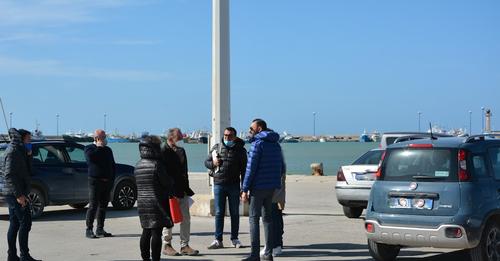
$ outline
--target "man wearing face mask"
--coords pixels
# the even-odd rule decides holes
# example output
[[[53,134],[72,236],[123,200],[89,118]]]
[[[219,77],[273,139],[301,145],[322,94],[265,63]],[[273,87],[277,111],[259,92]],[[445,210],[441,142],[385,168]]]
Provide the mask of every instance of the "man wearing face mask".
[[[254,119],[250,127],[251,141],[251,148],[249,153],[247,166],[242,188],[241,199],[244,201],[250,201],[249,212],[250,232],[251,240],[251,255],[243,260],[247,261],[266,260],[273,260],[272,251],[274,244],[273,240],[272,209],[272,204],[274,191],[281,188],[281,178],[284,166],[284,161],[282,151],[279,142],[279,134],[267,128],[266,122],[261,119]],[[264,255],[259,256],[260,246],[260,230],[259,225],[261,213],[263,216],[263,222],[265,234],[265,246]]]
[[[104,226],[106,210],[109,203],[111,190],[114,183],[116,170],[115,169],[115,163],[112,150],[107,146],[106,135],[104,130],[99,129],[95,131],[94,138],[94,143],[85,147],[85,155],[88,166],[89,184],[89,205],[86,217],[86,238],[94,238],[110,237],[113,235],[104,231]],[[97,226],[95,234],[93,230],[93,224],[97,214]]]
[[[178,199],[183,219],[180,225],[180,233],[181,245],[180,254],[190,256],[195,256],[199,254],[199,251],[193,249],[189,246],[190,234],[190,225],[191,227],[189,207],[190,197],[194,195],[194,193],[189,185],[188,168],[187,158],[185,150],[176,143],[183,140],[183,136],[181,130],[178,128],[173,128],[168,130],[167,137],[167,141],[162,148],[162,156],[163,160],[166,165],[167,174],[174,180],[174,196]],[[164,255],[175,256],[180,255],[173,247],[171,243],[172,239],[172,228],[164,228],[163,233],[163,237],[165,244],[163,251]]]
[[[241,248],[241,243],[238,238],[239,230],[239,222],[240,184],[244,177],[247,160],[247,153],[244,147],[244,141],[238,138],[236,130],[231,127],[224,129],[224,136],[222,142],[214,146],[211,150],[205,162],[205,166],[211,170],[211,175],[214,179],[214,193],[215,215],[215,239],[208,249],[215,249],[224,248],[223,243],[223,231],[226,206],[226,199],[228,200],[231,219],[231,245],[236,248]]]
[[[28,242],[29,234],[32,224],[30,204],[28,197],[31,189],[31,160],[29,155],[31,154],[31,132],[21,129],[17,130],[11,127],[9,134],[11,141],[5,152],[1,161],[2,167],[2,171],[5,181],[5,185],[2,191],[9,208],[9,219],[10,223],[7,235],[8,243],[8,261],[37,261],[33,258],[29,254]],[[20,252],[20,257],[17,256],[16,240],[18,237]]]

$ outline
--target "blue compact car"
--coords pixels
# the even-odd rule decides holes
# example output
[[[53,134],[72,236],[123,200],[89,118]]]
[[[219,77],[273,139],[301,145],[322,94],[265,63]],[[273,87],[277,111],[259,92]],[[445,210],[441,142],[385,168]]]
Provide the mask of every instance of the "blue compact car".
[[[54,205],[69,205],[74,208],[78,209],[83,208],[88,204],[89,194],[87,165],[84,152],[84,146],[75,142],[65,141],[33,141],[32,156],[33,160],[32,189],[29,197],[32,207],[32,214],[34,218],[41,216],[45,206]],[[116,179],[111,194],[111,203],[117,209],[129,209],[133,207],[136,201],[137,195],[133,166],[121,164],[116,164]],[[4,143],[0,145],[0,155],[7,148],[8,144]],[[0,193],[4,185],[3,173],[0,177]],[[5,205],[4,199],[0,197],[0,205]]]
[[[379,167],[371,192],[367,210],[365,226],[370,254],[377,261],[395,260],[402,247],[429,247],[459,249],[468,249],[466,252],[472,261],[500,260],[500,139],[493,138],[494,135],[478,135],[464,138],[434,137],[397,143],[388,147]]]

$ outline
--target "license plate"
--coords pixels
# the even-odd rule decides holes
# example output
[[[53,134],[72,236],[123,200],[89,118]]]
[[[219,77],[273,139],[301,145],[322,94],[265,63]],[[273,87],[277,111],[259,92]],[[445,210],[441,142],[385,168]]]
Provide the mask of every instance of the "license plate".
[[[409,198],[400,197],[390,198],[389,206],[390,208],[411,209],[432,209],[433,207],[433,200],[431,199]]]
[[[354,173],[354,176],[355,180],[360,181],[374,181],[375,179],[375,173]]]

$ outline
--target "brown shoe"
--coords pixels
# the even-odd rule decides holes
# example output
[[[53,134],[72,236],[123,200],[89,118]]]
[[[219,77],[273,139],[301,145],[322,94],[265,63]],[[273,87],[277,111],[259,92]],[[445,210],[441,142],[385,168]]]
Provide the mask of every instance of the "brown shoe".
[[[190,246],[186,246],[181,248],[181,255],[193,256],[197,256],[199,253],[199,251],[197,250],[192,249]]]
[[[164,255],[171,256],[177,256],[180,254],[169,244],[165,244],[164,247],[163,251],[162,251]]]

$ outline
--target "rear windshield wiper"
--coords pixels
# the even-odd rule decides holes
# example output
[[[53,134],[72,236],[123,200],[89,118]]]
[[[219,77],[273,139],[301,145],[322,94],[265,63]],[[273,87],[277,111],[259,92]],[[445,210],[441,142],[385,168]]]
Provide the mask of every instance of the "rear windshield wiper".
[[[411,177],[414,179],[427,179],[432,180],[445,179],[448,177],[440,177],[434,176],[420,175],[416,175]]]

